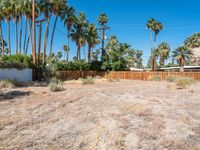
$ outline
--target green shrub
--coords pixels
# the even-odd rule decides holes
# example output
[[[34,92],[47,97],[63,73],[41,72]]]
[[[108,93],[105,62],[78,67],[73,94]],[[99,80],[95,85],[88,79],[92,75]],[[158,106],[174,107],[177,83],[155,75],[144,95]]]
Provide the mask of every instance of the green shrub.
[[[169,82],[176,82],[176,81],[178,77],[174,76],[169,76],[169,78],[168,76],[166,80]]]
[[[84,79],[80,79],[82,80],[82,84],[84,85],[89,84],[94,84],[95,83],[93,78],[92,77],[88,77]]]
[[[195,82],[192,78],[186,77],[179,77],[178,79],[177,77],[176,84],[179,88],[185,88]]]
[[[49,88],[51,92],[56,92],[64,90],[63,86],[63,82],[60,80],[54,77],[54,78],[51,79],[49,83]]]
[[[11,80],[0,80],[0,89],[3,88],[14,88],[15,86],[15,82]]]
[[[153,76],[151,79],[151,81],[161,81],[161,77],[159,76]]]
[[[5,55],[1,57],[0,68],[15,68],[19,69],[30,68],[35,68],[35,66],[33,65],[31,57],[30,57],[26,55],[25,55],[15,54],[17,55],[13,55],[7,56]]]

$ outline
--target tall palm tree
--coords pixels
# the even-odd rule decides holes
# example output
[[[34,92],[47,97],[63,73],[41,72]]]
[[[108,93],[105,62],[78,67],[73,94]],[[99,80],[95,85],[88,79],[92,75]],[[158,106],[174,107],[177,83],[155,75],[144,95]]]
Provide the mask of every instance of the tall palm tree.
[[[72,40],[76,42],[77,50],[76,58],[77,60],[81,60],[81,51],[80,53],[81,47],[84,47],[85,45],[86,38],[85,27],[87,22],[86,21],[86,17],[84,13],[80,13],[76,20],[76,21],[73,26],[73,30],[72,28],[70,36]]]
[[[96,24],[88,24],[86,28],[86,40],[88,44],[88,63],[92,62],[91,61],[91,52],[92,48],[93,48],[98,44],[99,44],[100,41],[99,40],[97,29],[95,25]]]
[[[68,64],[69,61],[69,52],[70,48],[66,45],[65,46],[64,44],[63,49],[66,53],[66,60]]]
[[[163,30],[163,26],[161,22],[158,21],[153,18],[152,18],[147,22],[146,27],[150,30],[150,34],[151,48],[151,58],[153,58],[152,63],[153,63],[152,66],[152,71],[155,71],[156,69],[156,64],[155,66],[156,62],[156,58],[154,56],[154,51],[156,48],[156,43],[157,37],[161,30]],[[154,34],[154,44],[152,44],[152,31]]]
[[[32,27],[31,29],[32,23],[31,24],[32,14],[32,4],[30,0],[24,0],[22,4],[23,11],[23,15],[25,15],[27,21],[29,34],[25,50],[25,53],[27,53],[28,46],[29,42],[30,39],[31,43],[31,52],[33,48],[33,46],[32,35],[31,37],[32,33]]]
[[[70,31],[72,27],[76,20],[75,11],[76,10],[72,7],[68,7],[68,9],[67,9],[65,17],[66,17],[64,21],[64,25],[67,27],[67,31],[68,43],[68,47],[70,50],[70,42],[69,44],[70,36]]]
[[[11,54],[11,49],[10,34],[10,22],[12,17],[11,13],[12,15],[13,8],[12,10],[12,5],[11,1],[3,0],[2,3],[2,10],[5,16],[6,22],[7,20],[8,28],[8,46],[9,54]]]
[[[160,59],[160,67],[163,68],[165,63],[165,60],[169,58],[170,48],[170,47],[166,42],[162,42],[164,43],[159,44],[157,49]]]
[[[2,47],[2,55],[4,55],[4,42],[3,33],[2,26],[2,22],[4,19],[4,15],[2,10],[2,6],[0,3],[0,13],[1,11],[0,16],[0,32],[1,44],[0,44]]]
[[[107,28],[106,25],[108,22],[108,16],[104,13],[103,13],[99,15],[98,20],[99,24],[101,25],[102,33],[102,61],[103,59],[104,54],[105,56],[105,46],[104,48],[105,42],[105,29]]]
[[[184,66],[186,62],[190,60],[193,55],[192,51],[186,46],[180,46],[182,47],[178,47],[175,51],[174,49],[173,54],[172,56],[174,56],[172,57],[176,59],[180,66],[180,72],[184,72]]]
[[[47,42],[49,34],[49,27],[50,21],[52,14],[52,2],[49,0],[41,0],[42,9],[44,13],[44,15],[47,21],[46,22],[45,32],[43,45],[43,64],[45,63],[46,57]]]
[[[11,6],[13,11],[12,12],[12,16],[14,20],[15,26],[15,34],[16,38],[15,36],[16,43],[15,41],[16,47],[16,54],[18,54],[19,53],[18,48],[18,24],[20,13],[20,9],[21,9],[19,5],[19,1],[11,1]]]
[[[55,14],[55,19],[54,23],[53,28],[51,39],[50,46],[50,53],[52,53],[52,49],[54,37],[56,27],[58,19],[58,17],[63,15],[63,14],[67,8],[67,1],[65,0],[54,0],[50,1],[52,2],[52,12],[54,16]]]

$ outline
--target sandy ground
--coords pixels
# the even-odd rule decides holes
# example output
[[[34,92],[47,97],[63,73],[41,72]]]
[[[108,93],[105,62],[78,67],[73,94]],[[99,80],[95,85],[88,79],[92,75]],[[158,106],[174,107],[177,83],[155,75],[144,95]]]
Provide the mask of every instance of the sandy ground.
[[[74,82],[65,82],[65,90],[61,92],[51,93],[47,87],[42,87],[32,86],[25,88],[17,88],[4,91],[9,97],[0,102],[0,149],[43,149],[57,150],[64,149],[75,150],[79,149],[84,150],[135,150],[139,149],[144,150],[191,150],[200,149],[200,83],[197,83],[185,89],[177,89],[174,83],[149,81],[127,81],[113,82],[101,81],[91,85],[84,85]]]

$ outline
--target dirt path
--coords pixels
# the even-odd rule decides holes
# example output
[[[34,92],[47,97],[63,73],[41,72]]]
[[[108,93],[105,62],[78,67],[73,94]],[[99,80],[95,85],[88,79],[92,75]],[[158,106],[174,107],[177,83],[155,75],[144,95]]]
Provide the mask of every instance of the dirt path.
[[[197,83],[186,89],[181,90],[176,88],[174,84],[165,82],[123,81],[118,82],[98,82],[93,85],[82,85],[69,82],[65,82],[65,91],[54,93],[49,92],[48,87],[33,87],[13,89],[9,92],[15,93],[16,97],[9,99],[0,102],[0,149],[66,149],[73,150],[77,149],[86,150],[133,150],[137,149],[150,150],[161,150],[165,149],[174,150],[187,150],[200,148],[200,83]]]

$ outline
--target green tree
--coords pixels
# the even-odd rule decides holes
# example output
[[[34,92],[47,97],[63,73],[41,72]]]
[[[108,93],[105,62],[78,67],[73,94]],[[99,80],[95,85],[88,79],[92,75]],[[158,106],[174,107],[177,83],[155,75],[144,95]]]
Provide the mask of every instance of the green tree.
[[[180,46],[182,47],[178,47],[175,51],[174,49],[172,57],[175,58],[180,66],[180,72],[183,72],[184,70],[184,66],[187,61],[191,61],[190,60],[193,55],[193,54],[190,49],[186,46]]]

